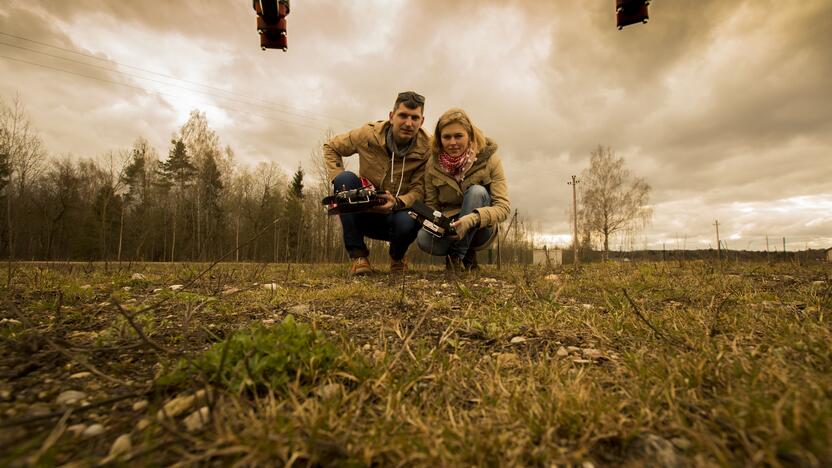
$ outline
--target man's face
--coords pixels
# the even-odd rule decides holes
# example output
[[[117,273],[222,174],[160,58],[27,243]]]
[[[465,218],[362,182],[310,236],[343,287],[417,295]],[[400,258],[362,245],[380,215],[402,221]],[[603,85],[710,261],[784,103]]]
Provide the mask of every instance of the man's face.
[[[422,108],[410,109],[401,102],[394,111],[390,112],[389,119],[392,125],[393,135],[397,143],[407,143],[414,137],[421,126],[423,122]]]

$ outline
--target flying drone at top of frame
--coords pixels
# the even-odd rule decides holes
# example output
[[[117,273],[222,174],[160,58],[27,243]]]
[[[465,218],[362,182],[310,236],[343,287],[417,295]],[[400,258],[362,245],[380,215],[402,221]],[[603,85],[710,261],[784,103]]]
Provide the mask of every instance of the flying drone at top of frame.
[[[648,10],[648,6],[651,0],[616,0],[616,18],[617,26],[619,30],[626,26],[639,23],[647,23],[649,19]]]
[[[253,0],[253,7],[257,14],[257,30],[260,36],[261,50],[272,49],[288,50],[287,25],[286,17],[290,12],[289,0]],[[619,30],[629,25],[640,23],[647,23],[649,19],[648,8],[651,0],[616,0],[616,22]]]
[[[290,7],[289,0],[253,0],[253,7],[257,14],[257,30],[260,36],[260,44],[262,50],[271,49],[282,49],[285,53],[288,49],[286,16],[290,13]]]

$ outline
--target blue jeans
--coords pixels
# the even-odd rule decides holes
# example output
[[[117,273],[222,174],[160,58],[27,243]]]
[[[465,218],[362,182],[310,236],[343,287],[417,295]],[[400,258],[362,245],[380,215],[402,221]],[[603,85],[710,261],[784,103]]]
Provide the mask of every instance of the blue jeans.
[[[462,239],[452,239],[448,237],[437,238],[425,230],[419,230],[417,238],[417,244],[421,250],[429,254],[439,256],[454,256],[462,259],[470,248],[476,248],[485,244],[491,238],[493,227],[486,227],[470,230]],[[464,194],[462,206],[458,215],[453,218],[457,219],[471,213],[477,208],[491,206],[491,196],[482,185],[471,185]]]
[[[366,257],[370,253],[364,241],[364,237],[390,242],[389,251],[390,257],[395,260],[401,260],[405,255],[410,245],[415,239],[420,226],[416,221],[411,218],[405,210],[387,214],[363,212],[340,214],[339,216],[342,224],[344,244],[350,258]],[[348,190],[361,188],[360,178],[352,172],[344,171],[335,177],[333,184],[339,190],[344,188]]]

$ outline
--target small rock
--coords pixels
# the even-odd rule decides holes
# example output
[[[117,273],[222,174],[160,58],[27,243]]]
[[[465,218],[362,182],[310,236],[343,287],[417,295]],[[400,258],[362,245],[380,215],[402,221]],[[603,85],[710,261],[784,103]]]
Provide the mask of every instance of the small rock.
[[[136,428],[137,431],[141,431],[145,429],[149,426],[151,422],[149,418],[143,418],[137,423]]]
[[[130,452],[132,449],[132,445],[129,434],[123,434],[117,438],[112,445],[108,457],[113,459]]]
[[[148,404],[148,400],[141,400],[139,401],[134,403],[132,406],[133,411],[142,411],[147,408]]]
[[[486,283],[493,283],[498,281],[494,278],[483,278],[482,277],[481,282]]]
[[[439,286],[442,288],[448,288],[449,286],[449,284],[447,283],[443,283]]]
[[[140,273],[133,273],[131,276],[131,280],[144,280],[146,279],[144,275]]]
[[[80,285],[80,289],[84,290],[91,289],[92,287],[90,284]]]
[[[510,341],[511,344],[518,344],[526,342],[526,338],[522,336],[514,336]]]
[[[554,282],[559,282],[561,281],[561,277],[559,275],[555,274],[550,274],[546,276],[545,275],[544,279]]]
[[[78,391],[74,390],[66,390],[57,396],[56,403],[59,405],[63,405],[72,404],[78,402],[88,396],[83,392]]]
[[[267,319],[263,319],[262,322],[263,324],[270,325],[274,324],[276,320],[272,318],[265,318]]]
[[[582,351],[584,357],[590,359],[598,359],[603,357],[603,353],[600,351],[596,349],[590,348],[584,348]]]
[[[322,399],[329,399],[341,393],[342,385],[337,383],[333,383],[331,384],[323,385],[315,390],[315,394]]]
[[[263,284],[260,286],[264,289],[274,291],[278,289],[279,287],[280,286],[275,283],[266,283],[268,284]]]
[[[157,413],[157,420],[163,420],[166,416],[172,418],[177,416],[190,408],[194,403],[196,399],[194,395],[187,395],[185,396],[178,396],[164,405]]]
[[[79,424],[75,424],[67,427],[67,432],[68,432],[74,436],[77,437],[81,436],[87,428],[86,424],[81,423]]]
[[[308,314],[310,310],[310,306],[306,304],[301,304],[290,307],[288,311],[291,314],[304,315]]]
[[[557,350],[556,355],[559,357],[565,357],[569,355],[569,351],[565,348],[562,346]]]
[[[817,280],[810,283],[814,286],[818,287],[822,287],[826,285],[826,283],[825,281]]]
[[[128,286],[124,286],[123,288],[122,286],[122,290],[126,292],[128,292],[132,290],[132,287]]]
[[[595,307],[591,304],[581,304],[582,308],[587,309],[585,310],[590,310],[594,308]]]
[[[169,286],[169,289],[174,291],[178,291],[182,289],[183,289],[184,286],[181,284],[177,284]]]
[[[592,462],[588,461],[584,461],[581,466],[581,468],[595,468],[595,466]]]
[[[85,372],[80,372],[72,374],[69,378],[72,379],[82,379],[90,377],[92,374],[89,372],[83,371]]]
[[[581,348],[574,346],[569,346],[566,348],[569,353],[576,353],[581,351]]]
[[[153,294],[158,293],[162,291],[164,289],[160,288],[154,288],[152,291]]]
[[[642,452],[645,461],[649,460],[653,466],[664,467],[680,467],[684,466],[684,460],[681,459],[672,443],[663,438],[653,434],[648,434],[639,441],[636,445]]]
[[[183,421],[188,431],[191,432],[197,431],[203,428],[205,424],[209,421],[210,417],[210,410],[207,406],[203,406],[186,417]]]
[[[13,326],[11,325],[17,326],[22,325],[20,321],[16,319],[12,319],[4,318],[0,321],[0,325],[6,325]]]
[[[99,424],[93,424],[88,427],[82,432],[82,436],[86,438],[98,436],[104,433],[105,429],[103,425]]]
[[[51,409],[50,406],[44,403],[37,402],[32,404],[27,407],[24,406],[25,410],[25,415],[28,417],[34,417],[43,416],[51,413]]]
[[[368,343],[367,343],[363,345],[362,349],[366,351],[371,349],[373,347]]]

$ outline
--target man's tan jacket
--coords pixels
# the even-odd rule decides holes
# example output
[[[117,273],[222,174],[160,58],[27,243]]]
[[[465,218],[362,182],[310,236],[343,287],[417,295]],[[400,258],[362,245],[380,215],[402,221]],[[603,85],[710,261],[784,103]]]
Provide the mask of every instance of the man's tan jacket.
[[[429,153],[429,136],[421,127],[416,134],[416,141],[408,154],[403,156],[395,155],[391,169],[391,158],[386,145],[386,136],[390,121],[377,121],[368,123],[358,128],[334,137],[323,145],[323,153],[330,181],[344,171],[343,158],[359,153],[359,176],[366,178],[377,188],[398,196],[405,207],[410,207],[416,201],[421,201],[424,197],[424,172]]]

